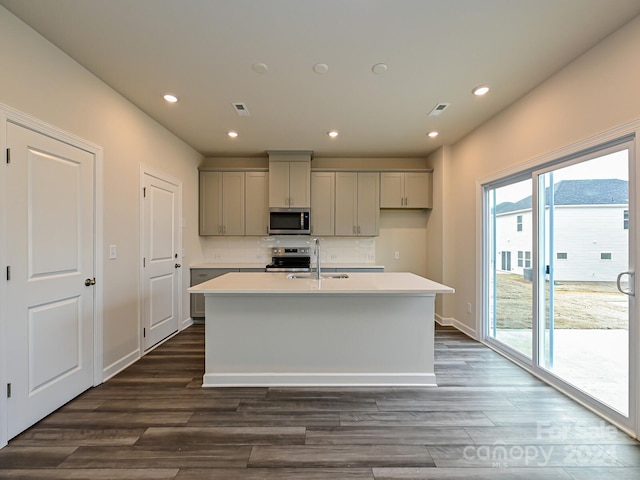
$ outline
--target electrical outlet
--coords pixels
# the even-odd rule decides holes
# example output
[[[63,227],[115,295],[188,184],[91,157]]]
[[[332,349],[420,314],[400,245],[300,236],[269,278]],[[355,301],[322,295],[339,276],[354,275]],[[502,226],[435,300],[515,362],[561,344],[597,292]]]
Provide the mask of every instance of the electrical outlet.
[[[400,252],[398,251],[397,250],[394,254],[394,259],[399,260],[400,258]]]

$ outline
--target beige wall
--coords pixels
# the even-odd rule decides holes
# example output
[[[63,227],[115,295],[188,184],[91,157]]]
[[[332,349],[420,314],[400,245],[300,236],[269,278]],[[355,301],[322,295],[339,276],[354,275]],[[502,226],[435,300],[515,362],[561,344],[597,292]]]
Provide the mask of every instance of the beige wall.
[[[145,165],[183,181],[183,213],[185,221],[183,246],[187,254],[183,264],[198,259],[202,256],[197,234],[198,187],[197,168],[202,159],[201,155],[181,141],[3,8],[0,6],[0,55],[3,73],[0,77],[0,103],[6,105],[103,147],[104,151],[104,279],[97,279],[104,284],[104,368],[138,351],[139,320],[138,315],[139,291],[139,200],[140,164]],[[117,260],[107,260],[109,244],[118,245]],[[188,297],[185,292],[181,320],[189,318]],[[183,269],[183,284],[188,286],[188,269]]]
[[[640,40],[640,16],[549,79],[512,106],[485,124],[454,146],[443,178],[446,221],[443,228],[443,242],[455,252],[455,258],[444,264],[445,282],[457,289],[451,303],[445,303],[444,316],[456,319],[462,328],[475,329],[479,301],[476,273],[480,260],[475,247],[480,234],[477,224],[479,198],[477,194],[478,180],[526,161],[535,161],[536,158],[626,123],[640,118],[640,89],[637,82],[640,77],[640,56],[637,51]],[[471,303],[475,315],[467,315],[467,303]]]

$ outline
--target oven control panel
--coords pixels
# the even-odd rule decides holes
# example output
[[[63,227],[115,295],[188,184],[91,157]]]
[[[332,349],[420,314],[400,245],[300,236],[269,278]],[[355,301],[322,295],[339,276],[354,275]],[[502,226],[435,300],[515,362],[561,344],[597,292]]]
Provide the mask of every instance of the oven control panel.
[[[310,247],[273,247],[272,250],[272,256],[306,256],[310,255]]]

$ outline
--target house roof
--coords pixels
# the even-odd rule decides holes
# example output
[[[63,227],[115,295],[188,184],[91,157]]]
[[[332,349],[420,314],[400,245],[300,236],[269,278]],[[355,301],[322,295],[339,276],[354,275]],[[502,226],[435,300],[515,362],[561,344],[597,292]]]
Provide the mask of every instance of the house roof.
[[[589,179],[585,180],[562,180],[554,185],[554,205],[613,205],[628,204],[628,183],[626,180],[614,179]],[[501,203],[496,206],[496,214],[503,214],[523,210],[530,210],[532,207],[532,195],[515,202],[505,202]],[[546,197],[548,202],[549,194],[549,186],[546,190]]]

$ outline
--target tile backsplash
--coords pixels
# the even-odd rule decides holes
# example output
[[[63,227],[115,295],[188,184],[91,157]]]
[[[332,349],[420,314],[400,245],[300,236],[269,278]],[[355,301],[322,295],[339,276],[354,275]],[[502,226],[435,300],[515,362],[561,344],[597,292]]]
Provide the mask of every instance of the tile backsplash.
[[[268,264],[271,260],[271,248],[278,246],[313,246],[313,237],[305,236],[266,236],[264,237],[201,237],[205,263],[251,263]],[[321,261],[328,263],[351,264],[375,264],[375,238],[362,238],[329,237],[320,239],[321,245]],[[312,262],[316,258],[312,256]]]

